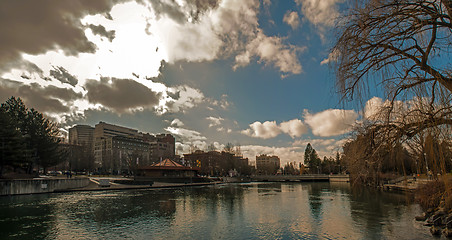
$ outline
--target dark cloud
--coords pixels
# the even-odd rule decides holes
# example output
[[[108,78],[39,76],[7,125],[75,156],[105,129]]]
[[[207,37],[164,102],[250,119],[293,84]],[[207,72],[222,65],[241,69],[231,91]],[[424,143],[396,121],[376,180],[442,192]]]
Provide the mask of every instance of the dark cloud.
[[[115,37],[115,30],[107,31],[104,26],[100,25],[89,24],[88,27],[89,28],[92,30],[93,34],[105,37],[111,42],[112,42]]]
[[[53,65],[54,70],[50,70],[50,75],[59,81],[63,83],[67,83],[73,86],[77,85],[78,81],[76,77],[72,75],[64,68],[60,66],[58,67],[54,67]]]
[[[181,10],[179,5],[175,2],[171,4],[164,2],[160,0],[150,0],[150,4],[152,5],[152,9],[155,11],[157,16],[159,16],[163,14],[166,15],[174,20],[179,23],[183,23],[187,20],[185,15]]]
[[[117,1],[105,0],[43,0],[39,1],[33,0],[23,0],[19,1],[9,0],[4,1],[0,1],[0,66],[6,63],[20,59],[20,53],[36,54],[40,54],[50,50],[62,48],[67,55],[76,55],[81,52],[94,52],[97,47],[87,39],[84,33],[84,26],[81,25],[80,19],[86,15],[108,12]]]
[[[3,102],[12,96],[21,97],[29,108],[34,108],[40,112],[55,113],[64,113],[70,111],[69,107],[62,101],[70,102],[83,97],[82,94],[74,92],[73,90],[64,88],[59,88],[54,86],[42,87],[35,83],[28,85],[6,79],[1,79],[0,90],[0,100]]]
[[[168,1],[170,2],[159,0],[148,0],[151,4],[153,9],[156,13],[157,16],[162,15],[166,15],[174,20],[179,23],[184,23],[188,21],[188,16],[190,16],[193,21],[198,21],[199,17],[206,11],[210,9],[216,8],[219,4],[220,0],[186,0],[187,5],[184,7],[187,9],[183,9],[176,1]],[[187,11],[188,15],[185,14]]]
[[[88,99],[91,103],[99,103],[119,113],[127,112],[130,109],[140,107],[146,108],[156,106],[159,101],[160,94],[155,92],[143,85],[131,79],[122,79],[102,77],[100,81],[94,80],[88,80],[85,85],[86,90],[88,91],[87,95]]]
[[[38,74],[39,76],[43,76],[43,70],[41,69],[35,64],[29,61],[22,59],[18,59],[7,62],[6,61],[3,65],[1,61],[2,56],[0,56],[0,72],[8,70],[13,68],[20,69],[24,71],[23,75],[29,78],[31,78],[26,74]],[[3,51],[1,50],[2,46],[0,46],[0,52]]]

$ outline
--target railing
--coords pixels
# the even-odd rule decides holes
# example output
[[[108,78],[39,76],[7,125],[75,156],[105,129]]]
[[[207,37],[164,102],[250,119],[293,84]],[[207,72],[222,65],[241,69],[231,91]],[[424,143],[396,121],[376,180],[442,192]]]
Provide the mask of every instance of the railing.
[[[256,175],[251,177],[252,182],[253,181],[329,181],[334,178],[336,182],[337,181],[348,182],[349,176],[347,175],[338,175],[316,174],[304,174],[302,175]]]

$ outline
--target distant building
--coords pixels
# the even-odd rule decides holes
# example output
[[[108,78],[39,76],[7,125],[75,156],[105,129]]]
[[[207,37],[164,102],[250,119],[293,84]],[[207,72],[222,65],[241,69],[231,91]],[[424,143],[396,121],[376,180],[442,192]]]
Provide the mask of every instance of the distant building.
[[[148,133],[141,133],[136,129],[110,124],[103,122],[99,122],[94,129],[94,147],[93,151],[94,155],[95,163],[99,172],[118,174],[130,173],[132,167],[147,166],[167,158],[171,159],[175,159],[175,138],[170,134],[160,134],[155,136]]]
[[[251,172],[251,168],[248,164],[248,158],[244,158],[241,156],[234,155],[233,153],[225,152],[212,151],[206,152],[198,150],[193,153],[189,154],[184,154],[184,161],[191,166],[200,167],[200,174],[204,175],[215,176],[227,176],[230,170],[235,170],[239,173],[249,175]]]
[[[149,144],[140,138],[136,138],[120,136],[113,136],[101,140],[102,157],[101,162],[102,170],[109,173],[118,174],[129,174],[133,168],[140,166],[150,165],[149,156],[149,150],[150,152]]]
[[[94,128],[88,125],[77,125],[69,129],[69,144],[85,146],[89,146],[92,148],[94,136]]]
[[[133,137],[140,137],[143,135],[138,132],[138,130],[121,126],[106,123],[102,121],[95,125],[94,134],[94,139],[105,138],[116,136]]]
[[[78,171],[85,171],[85,172],[94,170],[96,167],[94,164],[94,128],[88,125],[76,125],[69,129],[69,139],[67,147],[70,150],[68,156],[68,165],[67,169]]]
[[[256,164],[257,172],[260,174],[276,174],[278,170],[279,168],[280,170],[280,160],[278,156],[268,156],[264,154],[263,155],[257,156],[256,157]]]
[[[170,134],[159,134],[155,136],[150,134],[144,134],[143,137],[144,140],[149,143],[150,147],[150,159],[151,163],[157,163],[163,160],[164,159],[168,159],[175,160],[175,138]]]
[[[95,125],[94,132],[94,154],[95,164],[100,171],[105,172],[114,173],[111,171],[117,171],[121,169],[122,163],[116,162],[119,159],[124,159],[119,156],[113,155],[113,137],[122,137],[136,139],[140,137],[138,130],[106,123],[102,121]],[[127,144],[125,142],[124,146]]]

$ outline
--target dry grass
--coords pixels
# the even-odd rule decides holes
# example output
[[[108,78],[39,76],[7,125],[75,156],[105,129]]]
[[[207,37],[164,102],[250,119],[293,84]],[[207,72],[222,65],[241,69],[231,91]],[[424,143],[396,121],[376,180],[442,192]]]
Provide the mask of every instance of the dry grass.
[[[423,210],[434,209],[438,207],[444,207],[446,211],[452,209],[452,180],[436,180],[425,184],[421,186],[417,189],[415,199],[419,203]]]

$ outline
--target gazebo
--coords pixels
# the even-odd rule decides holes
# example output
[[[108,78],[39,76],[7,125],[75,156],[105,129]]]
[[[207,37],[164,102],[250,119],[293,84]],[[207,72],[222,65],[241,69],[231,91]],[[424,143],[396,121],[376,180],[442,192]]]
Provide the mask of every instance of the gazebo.
[[[153,164],[149,166],[142,166],[137,169],[137,178],[143,179],[143,178],[147,179],[151,179],[155,181],[172,182],[186,182],[186,181],[196,177],[198,172],[201,169],[197,167],[192,167],[184,166],[176,162],[169,159],[166,159],[158,163]]]

